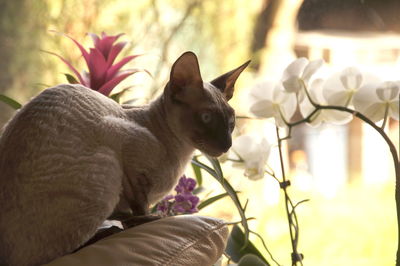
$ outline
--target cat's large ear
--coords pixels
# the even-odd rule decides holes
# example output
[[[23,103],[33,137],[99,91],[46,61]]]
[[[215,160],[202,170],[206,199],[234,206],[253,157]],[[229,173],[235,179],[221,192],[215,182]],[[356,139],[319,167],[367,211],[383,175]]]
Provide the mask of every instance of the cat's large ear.
[[[201,76],[199,65],[196,55],[192,52],[186,52],[180,56],[175,62],[172,67],[170,75],[170,79],[169,84],[172,94],[176,95],[185,89],[192,89],[203,88],[203,82]]]
[[[230,100],[232,98],[234,90],[234,86],[237,79],[243,70],[247,67],[250,62],[250,60],[245,63],[237,68],[226,73],[217,78],[210,82],[213,85],[218,88],[222,92],[226,99],[226,100]]]

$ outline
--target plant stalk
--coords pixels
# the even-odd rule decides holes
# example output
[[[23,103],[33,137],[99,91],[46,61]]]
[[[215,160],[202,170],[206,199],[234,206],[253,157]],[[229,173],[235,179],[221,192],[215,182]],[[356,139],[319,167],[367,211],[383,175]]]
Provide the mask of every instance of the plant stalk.
[[[320,110],[335,110],[349,113],[353,115],[366,123],[378,132],[384,140],[388,146],[394,163],[395,177],[395,198],[396,204],[398,239],[396,258],[396,266],[400,266],[400,164],[399,159],[395,145],[393,143],[385,132],[383,127],[378,126],[366,116],[359,112],[351,109],[347,107],[339,106],[324,105],[320,105],[314,102],[311,98],[307,92],[308,98],[315,108],[308,116],[298,121],[287,123],[287,126],[290,128],[306,122],[309,122],[313,115]],[[385,121],[386,123],[387,118],[388,117],[384,117]]]
[[[280,187],[282,188],[284,192],[285,202],[285,209],[287,214],[289,229],[291,241],[292,249],[292,266],[294,266],[298,263],[296,259],[298,255],[297,249],[297,245],[295,242],[295,238],[292,226],[293,223],[291,213],[289,210],[290,199],[289,199],[287,191],[287,187],[288,186],[284,185]],[[281,165],[282,181],[283,184],[286,184],[287,180],[286,179],[282,149],[282,139],[280,138],[279,129],[280,128],[276,127],[276,133],[278,141],[278,146],[280,162]]]

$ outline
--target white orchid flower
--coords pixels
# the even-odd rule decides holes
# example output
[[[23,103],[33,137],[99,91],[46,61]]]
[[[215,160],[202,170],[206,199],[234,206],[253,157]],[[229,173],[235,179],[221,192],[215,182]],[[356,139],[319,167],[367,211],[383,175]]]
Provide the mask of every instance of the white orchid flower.
[[[288,66],[285,70],[283,74],[282,80],[284,88],[288,92],[297,93],[300,102],[304,99],[305,91],[306,87],[308,87],[308,84],[312,75],[323,65],[324,61],[321,59],[314,60],[309,62],[307,58],[302,57],[297,59],[290,64]]]
[[[240,158],[244,160],[245,170],[245,175],[251,180],[257,180],[263,178],[267,161],[270,153],[271,146],[268,142],[264,137],[253,136],[249,135],[242,135],[233,140],[232,148],[237,154]]]
[[[346,107],[350,105],[353,95],[356,93],[363,83],[363,76],[357,68],[353,67],[348,67],[342,71],[333,75],[327,79],[323,89],[323,93],[324,97],[329,105],[344,106]]]
[[[276,83],[269,81],[265,81],[258,84],[251,89],[250,94],[250,110],[254,115],[258,117],[269,118],[275,118],[275,124],[280,127],[284,127],[286,125],[285,122],[290,120],[296,110],[296,98],[294,94],[285,92],[281,83]]]
[[[378,78],[370,74],[366,73],[362,74],[358,68],[354,67],[348,67],[340,72],[333,75],[327,79],[324,85],[323,90],[323,95],[328,105],[332,105],[348,107],[353,105],[352,104],[353,97],[360,88],[366,84],[371,83],[381,82]]]
[[[365,85],[355,94],[353,102],[355,109],[366,116],[374,122],[377,122],[385,118],[385,115],[394,119],[399,120],[399,101],[400,81],[388,81],[378,84],[374,83]]]
[[[353,116],[350,114],[345,112],[334,110],[322,110],[317,111],[310,121],[309,125],[316,127],[320,125],[321,123],[326,122],[334,124],[339,125],[345,124],[351,121]],[[322,105],[326,105],[328,104],[323,95],[323,90],[324,80],[320,79],[315,79],[311,84],[309,90],[308,90],[311,98],[313,102]],[[307,117],[316,109],[306,97],[300,104],[300,111],[303,117]]]

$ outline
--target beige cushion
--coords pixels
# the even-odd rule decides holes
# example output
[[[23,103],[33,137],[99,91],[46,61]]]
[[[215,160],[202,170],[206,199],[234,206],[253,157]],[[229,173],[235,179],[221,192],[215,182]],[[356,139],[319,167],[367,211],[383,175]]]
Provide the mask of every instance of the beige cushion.
[[[99,241],[74,253],[55,260],[47,265],[50,266],[81,266],[126,265],[145,265],[202,266],[213,265],[223,253],[228,235],[228,229],[225,222],[221,220],[209,217],[189,215],[183,215],[181,216],[169,217],[141,225],[110,236]]]

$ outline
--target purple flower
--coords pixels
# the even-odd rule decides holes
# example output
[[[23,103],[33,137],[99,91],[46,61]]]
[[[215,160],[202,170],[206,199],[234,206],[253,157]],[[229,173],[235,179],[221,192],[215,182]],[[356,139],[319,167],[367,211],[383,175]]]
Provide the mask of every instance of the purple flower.
[[[173,195],[167,195],[167,196],[163,198],[163,200],[158,203],[157,206],[157,211],[162,214],[166,216],[168,215],[171,209],[171,205],[174,203],[170,201],[174,198]]]
[[[158,203],[156,208],[158,213],[163,216],[169,216],[181,214],[192,214],[198,212],[197,206],[199,202],[199,198],[192,193],[196,185],[196,181],[191,178],[187,178],[184,174],[179,180],[178,184],[175,188],[176,194],[175,196],[171,195],[166,196],[163,200]]]
[[[175,196],[175,204],[173,205],[173,209],[175,213],[184,214],[190,214],[198,212],[197,206],[199,202],[199,198],[196,196],[190,193],[185,193],[183,194],[179,194]]]
[[[175,191],[178,193],[183,193],[192,192],[197,184],[195,180],[191,178],[187,178],[184,174],[179,180],[178,184],[175,188]]]

